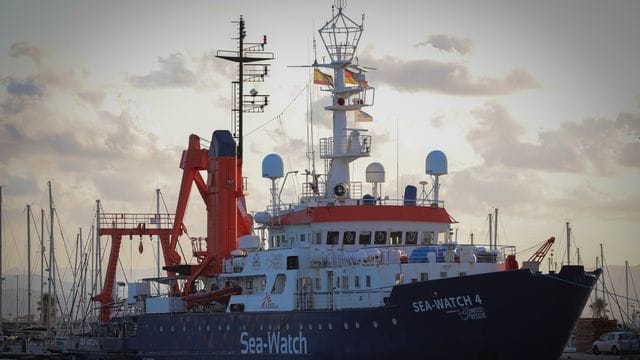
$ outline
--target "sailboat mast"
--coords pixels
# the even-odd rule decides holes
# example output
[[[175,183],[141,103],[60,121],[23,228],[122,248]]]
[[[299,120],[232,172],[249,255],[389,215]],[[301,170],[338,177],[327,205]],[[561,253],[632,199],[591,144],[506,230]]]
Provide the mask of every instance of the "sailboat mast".
[[[571,232],[570,223],[568,222],[566,222],[566,228],[567,240],[566,244],[567,250],[567,265],[571,265],[570,246]]]
[[[3,283],[2,278],[3,280],[2,273],[2,219],[2,186],[0,186],[0,333],[1,335],[3,330],[2,323],[2,295]]]
[[[40,248],[40,277],[40,294],[41,308],[44,309],[44,304],[42,303],[43,299],[44,287],[44,263],[45,257],[44,234],[44,223],[45,211],[41,207],[41,215]],[[41,316],[42,325],[44,325],[44,316]]]
[[[52,192],[51,182],[48,180],[49,201],[50,209],[50,236],[49,238],[50,242],[49,246],[48,289],[48,296],[46,308],[47,310],[47,334],[50,330],[51,322],[51,312],[52,314],[51,306],[53,301],[53,314],[55,314],[57,302],[55,279],[54,247],[54,212]]]
[[[31,205],[27,204],[27,255],[27,293],[28,297],[27,308],[27,321],[29,325],[31,318]]]
[[[630,317],[629,306],[629,269],[628,262],[629,261],[625,260],[625,284],[626,294],[625,292],[626,300],[626,311],[627,317]]]

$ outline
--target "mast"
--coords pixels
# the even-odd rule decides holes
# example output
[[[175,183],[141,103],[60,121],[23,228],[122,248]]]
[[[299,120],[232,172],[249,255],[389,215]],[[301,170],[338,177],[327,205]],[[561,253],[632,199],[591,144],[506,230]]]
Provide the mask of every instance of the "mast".
[[[28,297],[27,308],[27,320],[29,325],[31,318],[31,205],[27,203],[27,256],[28,260],[27,279],[27,293]]]
[[[490,213],[488,214],[489,226],[489,248],[492,249],[493,243],[493,232],[492,234],[493,227],[493,223],[492,214]]]
[[[626,311],[627,317],[631,318],[630,317],[629,308],[629,269],[628,262],[629,261],[625,260],[625,283],[626,295],[625,293],[626,299]]]
[[[314,67],[333,69],[334,86],[332,90],[332,102],[329,106],[325,106],[325,110],[332,111],[333,123],[332,137],[320,139],[320,157],[328,163],[325,199],[351,199],[349,164],[358,158],[370,156],[371,144],[371,136],[360,135],[360,131],[367,131],[360,129],[349,129],[347,125],[347,111],[353,112],[357,121],[359,116],[371,118],[368,114],[362,112],[361,107],[373,105],[373,98],[374,88],[369,86],[365,80],[365,76],[361,67],[352,64],[364,28],[362,23],[358,24],[343,13],[345,1],[337,1],[332,10],[333,17],[318,31],[331,61],[329,64],[313,64]],[[367,93],[372,94],[368,101]],[[345,86],[351,83],[355,86]]]
[[[156,211],[157,227],[160,228],[160,190],[158,187],[156,190]],[[158,235],[156,236],[157,242],[157,278],[160,278],[160,236]],[[157,294],[159,297],[160,293],[160,283],[158,282],[156,284],[157,290]]]
[[[495,208],[494,228],[494,247],[497,247],[498,231],[498,208]]]
[[[51,301],[53,298],[54,306],[54,314],[55,312],[55,307],[57,299],[56,297],[55,282],[54,280],[55,276],[54,251],[54,233],[53,229],[54,223],[54,213],[52,193],[51,185],[51,181],[48,181],[49,198],[50,212],[50,229],[49,246],[48,279],[48,296],[46,308],[47,308],[47,335],[49,334],[51,323]]]
[[[41,309],[44,308],[44,304],[42,303],[43,299],[44,289],[44,265],[45,257],[44,234],[44,224],[45,212],[43,208],[41,208],[41,224],[40,229],[41,227],[40,236],[40,273],[40,293]],[[41,320],[42,324],[40,325],[45,325],[45,320],[44,316],[41,316]]]
[[[605,264],[603,252],[603,245],[601,242],[600,247],[600,251],[601,255],[600,255],[602,270],[603,268],[603,275],[601,276],[602,280],[602,298],[604,301],[605,297],[605,286],[606,288],[604,277]]]
[[[2,315],[3,314],[2,309],[3,282],[2,269],[2,233],[3,235],[2,226],[2,186],[0,186],[0,334],[4,333],[3,332]]]
[[[238,24],[238,50],[233,51],[225,50],[218,50],[216,57],[226,60],[234,62],[238,64],[238,79],[232,83],[232,102],[233,136],[237,141],[236,154],[239,164],[242,164],[243,154],[243,136],[244,130],[243,113],[249,113],[264,112],[264,107],[268,105],[268,101],[269,95],[259,94],[256,89],[251,89],[249,95],[244,95],[244,82],[263,82],[265,77],[269,75],[270,64],[258,63],[263,61],[275,59],[273,53],[264,51],[264,47],[267,43],[267,38],[264,34],[263,41],[258,43],[245,43],[246,33],[244,17],[240,16],[238,21],[232,22]]]
[[[567,265],[571,265],[570,246],[571,232],[570,223],[568,222],[566,222],[566,229],[567,239],[566,243],[567,251]]]

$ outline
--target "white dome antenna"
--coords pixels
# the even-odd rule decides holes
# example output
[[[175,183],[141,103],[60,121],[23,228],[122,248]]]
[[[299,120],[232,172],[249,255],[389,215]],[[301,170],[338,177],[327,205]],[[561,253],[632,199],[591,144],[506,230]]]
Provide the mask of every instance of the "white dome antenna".
[[[377,162],[373,162],[368,165],[366,169],[366,182],[372,184],[372,195],[376,200],[379,196],[378,185],[385,182],[385,170],[382,164]]]
[[[278,200],[278,191],[276,181],[284,176],[284,172],[283,159],[277,154],[273,153],[264,157],[262,164],[262,177],[270,179],[272,183],[271,189],[272,201],[272,207],[275,215],[277,215],[277,211],[279,207]]]
[[[438,206],[439,198],[439,189],[440,185],[439,180],[439,176],[448,174],[448,162],[446,156],[442,151],[438,150],[434,150],[429,153],[426,158],[425,165],[425,172],[426,174],[434,176],[433,187],[433,201],[432,205]]]

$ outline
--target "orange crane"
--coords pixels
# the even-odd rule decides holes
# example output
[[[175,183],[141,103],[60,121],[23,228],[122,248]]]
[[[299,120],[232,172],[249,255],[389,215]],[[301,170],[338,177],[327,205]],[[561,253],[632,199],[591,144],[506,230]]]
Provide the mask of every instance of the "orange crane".
[[[533,273],[537,272],[542,261],[549,251],[555,241],[555,237],[551,237],[546,240],[540,248],[526,261],[522,263],[522,268],[529,268]]]

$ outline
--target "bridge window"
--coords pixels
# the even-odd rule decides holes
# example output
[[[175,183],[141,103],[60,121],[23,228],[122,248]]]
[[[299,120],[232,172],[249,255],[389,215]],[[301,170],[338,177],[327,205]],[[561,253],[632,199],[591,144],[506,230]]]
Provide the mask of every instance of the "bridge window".
[[[343,235],[343,244],[346,245],[354,245],[355,243],[356,232],[354,231],[345,231]]]
[[[314,233],[313,244],[316,245],[321,245],[322,241],[322,233],[320,232],[316,232]]]
[[[359,234],[359,244],[362,245],[367,245],[371,244],[371,231],[361,231]]]
[[[370,275],[366,275],[365,282],[365,286],[368,288],[372,287],[371,286],[371,277]]]
[[[390,233],[390,244],[394,245],[398,245],[401,244],[402,232],[400,231],[395,231]]]
[[[376,231],[375,234],[375,238],[374,243],[377,245],[382,245],[386,244],[387,233],[383,231]]]
[[[272,294],[282,294],[284,290],[286,283],[286,275],[284,274],[278,274],[276,277],[273,287],[271,291]]]
[[[339,232],[337,231],[328,231],[327,233],[327,237],[326,244],[329,245],[337,245],[339,242]]]
[[[360,278],[357,274],[354,278],[354,287],[357,289],[361,288],[360,287]]]
[[[433,232],[422,232],[421,235],[420,245],[429,245],[433,243],[433,240],[434,236]]]
[[[342,285],[341,289],[344,290],[348,290],[349,286],[349,277],[347,275],[343,275],[345,276],[342,276]]]
[[[418,233],[414,231],[408,231],[410,232],[406,232],[405,239],[405,244],[410,245],[416,245],[417,243],[417,235]]]

